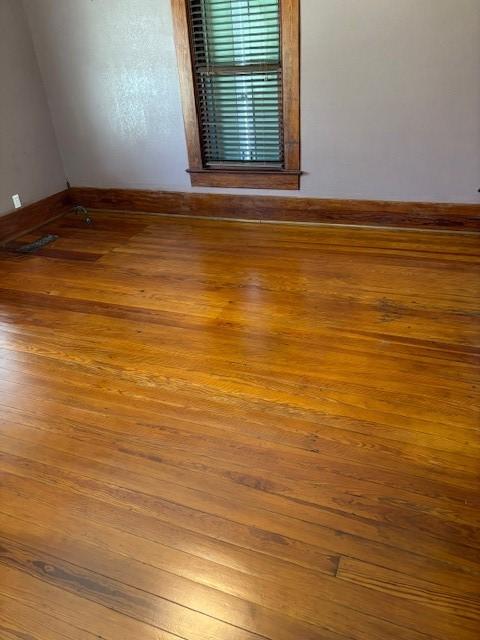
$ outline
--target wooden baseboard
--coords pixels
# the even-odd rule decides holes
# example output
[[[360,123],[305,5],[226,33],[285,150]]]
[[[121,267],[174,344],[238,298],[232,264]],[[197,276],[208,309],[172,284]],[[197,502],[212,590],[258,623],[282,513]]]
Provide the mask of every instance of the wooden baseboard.
[[[454,204],[323,199],[299,197],[235,195],[120,189],[106,189],[82,187],[73,187],[0,217],[0,245],[5,243],[30,231],[67,212],[74,202],[93,209],[127,210],[137,212],[158,213],[254,220],[365,225],[469,231],[480,231],[480,204]]]
[[[71,206],[70,194],[68,190],[65,190],[14,211],[6,215],[0,217],[0,244],[3,244],[35,229],[53,219],[62,215],[68,211]]]
[[[160,191],[75,187],[70,190],[73,201],[89,208],[216,217],[258,220],[388,226],[409,228],[443,229],[467,231],[480,231],[480,205],[376,201],[322,199],[301,197],[209,194]]]

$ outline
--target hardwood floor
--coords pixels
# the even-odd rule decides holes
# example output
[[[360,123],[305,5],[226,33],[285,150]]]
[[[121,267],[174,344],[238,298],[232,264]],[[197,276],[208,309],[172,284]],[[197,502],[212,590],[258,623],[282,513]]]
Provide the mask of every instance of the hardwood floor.
[[[61,238],[34,256],[0,252],[0,472],[0,638],[7,640],[448,640],[478,640],[480,613],[479,407],[480,279],[479,236],[465,234],[239,223],[96,212],[92,228],[70,215],[43,228]]]

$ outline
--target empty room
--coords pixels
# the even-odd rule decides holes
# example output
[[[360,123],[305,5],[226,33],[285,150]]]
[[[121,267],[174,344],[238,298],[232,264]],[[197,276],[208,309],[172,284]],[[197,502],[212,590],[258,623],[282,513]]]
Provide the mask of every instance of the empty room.
[[[480,623],[480,0],[0,0],[0,640],[479,640]]]

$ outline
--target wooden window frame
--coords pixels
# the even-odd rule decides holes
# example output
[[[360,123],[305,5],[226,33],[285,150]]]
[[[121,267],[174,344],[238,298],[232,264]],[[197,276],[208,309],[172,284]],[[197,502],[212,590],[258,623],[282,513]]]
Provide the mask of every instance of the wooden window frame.
[[[190,175],[192,186],[211,187],[232,187],[289,190],[298,190],[300,186],[300,6],[300,0],[280,0],[280,20],[281,44],[283,101],[284,166],[280,169],[240,169],[206,168],[203,162],[194,85],[194,77],[188,19],[188,9],[187,0],[171,0],[179,77],[189,164],[187,171]]]

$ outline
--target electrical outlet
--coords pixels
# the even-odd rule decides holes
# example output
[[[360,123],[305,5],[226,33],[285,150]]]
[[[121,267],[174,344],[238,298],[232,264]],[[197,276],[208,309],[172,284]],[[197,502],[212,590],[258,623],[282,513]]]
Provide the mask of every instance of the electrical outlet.
[[[12,200],[15,208],[20,208],[22,205],[20,197],[18,194],[16,194],[12,196]]]

